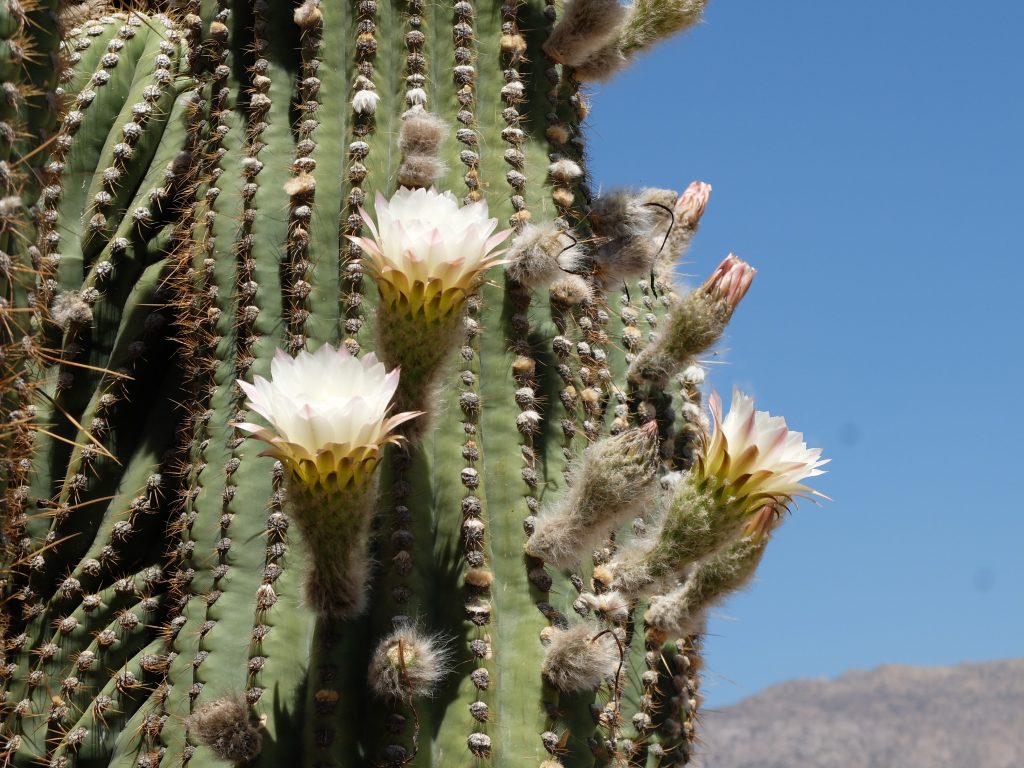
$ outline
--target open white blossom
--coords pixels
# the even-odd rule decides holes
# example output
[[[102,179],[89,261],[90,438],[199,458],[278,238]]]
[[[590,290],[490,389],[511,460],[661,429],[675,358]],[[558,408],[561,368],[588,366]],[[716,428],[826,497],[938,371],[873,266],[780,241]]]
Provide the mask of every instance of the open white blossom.
[[[399,425],[421,414],[414,411],[388,417],[387,413],[399,381],[398,368],[388,373],[372,353],[358,359],[343,346],[337,349],[325,344],[314,353],[303,351],[293,358],[279,349],[271,364],[271,379],[255,376],[252,384],[239,380],[238,385],[248,397],[248,407],[268,421],[270,428],[247,422],[235,423],[236,427],[271,446],[264,452],[281,460],[295,477],[311,485],[319,483],[330,489],[343,489],[352,484],[358,485],[369,477],[379,458],[382,445],[400,439],[391,432]]]
[[[400,188],[389,201],[378,192],[375,203],[376,222],[362,209],[361,214],[373,234],[373,238],[351,237],[366,253],[367,269],[375,279],[385,305],[413,314],[423,313],[429,319],[445,316],[460,308],[467,293],[472,290],[480,273],[490,267],[501,263],[496,247],[507,238],[511,230],[494,233],[498,219],[488,217],[486,201],[473,202],[460,208],[453,193],[427,189]]]
[[[726,502],[737,507],[750,521],[750,532],[765,529],[776,514],[786,507],[794,496],[824,496],[801,483],[804,479],[824,474],[820,467],[829,461],[821,458],[821,448],[809,449],[804,441],[802,433],[791,431],[782,417],[754,410],[753,399],[735,390],[728,416],[722,417],[722,401],[716,392],[709,398],[716,427],[705,456],[698,470],[706,482],[716,486]]]

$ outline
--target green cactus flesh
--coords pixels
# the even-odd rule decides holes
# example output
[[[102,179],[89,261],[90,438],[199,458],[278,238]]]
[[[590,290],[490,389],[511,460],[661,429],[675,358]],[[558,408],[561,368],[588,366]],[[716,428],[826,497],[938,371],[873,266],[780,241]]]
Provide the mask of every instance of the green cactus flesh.
[[[694,736],[700,637],[677,638],[643,627],[644,600],[630,600],[624,617],[596,613],[579,595],[607,589],[596,569],[632,534],[629,523],[573,569],[557,569],[523,553],[537,513],[563,497],[589,442],[655,419],[667,471],[686,470],[701,432],[679,408],[700,403],[696,386],[628,383],[625,370],[667,314],[671,274],[636,275],[604,291],[595,275],[574,278],[584,300],[506,279],[502,266],[489,269],[448,334],[457,336],[433,382],[407,380],[431,406],[416,440],[385,448],[372,504],[372,576],[363,615],[342,619],[314,611],[302,590],[311,562],[343,557],[346,536],[360,535],[340,524],[318,530],[296,526],[281,467],[233,425],[246,414],[236,380],[268,375],[273,354],[343,344],[358,355],[378,345],[376,288],[346,235],[364,234],[359,207],[396,190],[404,159],[396,141],[405,111],[418,104],[451,127],[438,149],[446,169],[435,185],[470,200],[486,199],[491,213],[514,228],[554,221],[585,249],[592,241],[588,176],[548,174],[553,160],[568,159],[585,170],[583,133],[586,105],[573,71],[542,48],[563,9],[552,1],[323,0],[298,6],[274,0],[187,0],[162,13],[37,2],[28,11],[12,0],[0,7],[2,203],[0,241],[4,514],[2,757],[6,764],[59,768],[301,764],[342,768],[365,765],[664,766],[688,763]],[[542,676],[546,639],[583,619],[614,636],[619,663],[595,690],[561,692]],[[437,655],[442,677],[430,696],[380,697],[367,673],[380,640],[404,625],[444,646],[398,650]],[[369,81],[380,99],[374,112],[353,110],[354,83]]]

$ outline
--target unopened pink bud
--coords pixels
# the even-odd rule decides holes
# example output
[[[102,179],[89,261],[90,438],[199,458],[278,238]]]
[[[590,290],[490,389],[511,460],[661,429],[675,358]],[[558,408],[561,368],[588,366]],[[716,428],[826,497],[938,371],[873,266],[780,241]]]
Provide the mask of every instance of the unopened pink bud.
[[[721,263],[703,285],[703,291],[714,299],[726,302],[732,311],[736,308],[749,289],[756,272],[751,266],[733,254],[729,254]]]
[[[712,189],[710,184],[700,181],[694,181],[689,185],[676,202],[675,211],[677,225],[693,228],[697,226],[703,214],[710,197]]]

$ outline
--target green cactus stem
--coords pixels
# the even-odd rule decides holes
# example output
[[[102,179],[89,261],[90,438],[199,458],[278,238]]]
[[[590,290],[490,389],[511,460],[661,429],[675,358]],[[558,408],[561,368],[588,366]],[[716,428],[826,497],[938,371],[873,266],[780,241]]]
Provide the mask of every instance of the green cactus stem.
[[[698,356],[718,339],[739,298],[722,269],[696,293],[674,288],[672,270],[695,233],[711,187],[593,193],[586,160],[584,79],[608,75],[657,39],[697,22],[703,1],[638,1],[629,8],[594,0],[454,0],[446,5],[413,0],[179,0],[173,3],[9,2],[0,4],[0,478],[3,484],[0,686],[0,754],[6,766],[164,768],[248,766],[668,766],[688,763],[698,721],[701,607],[740,586],[755,568],[768,531],[713,517],[720,500],[689,483],[710,442]],[[271,378],[276,351],[299,358],[328,345],[402,369],[393,410],[427,412],[364,450],[366,477],[347,494],[315,493],[298,483],[286,453],[265,454],[246,428],[263,419],[239,383]],[[437,274],[415,287],[374,261],[373,199],[432,190],[486,206],[510,246],[433,303],[423,301]]]

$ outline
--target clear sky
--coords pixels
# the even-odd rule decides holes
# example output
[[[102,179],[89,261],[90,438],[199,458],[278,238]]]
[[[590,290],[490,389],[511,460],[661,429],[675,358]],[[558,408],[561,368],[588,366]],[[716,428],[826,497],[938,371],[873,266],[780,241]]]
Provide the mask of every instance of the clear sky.
[[[604,189],[628,184],[681,188],[694,178],[710,182],[715,190],[685,270],[702,277],[731,249],[760,271],[731,325],[709,380],[725,395],[736,385],[756,396],[759,407],[782,415],[834,461],[816,487],[836,499],[820,508],[803,502],[775,537],[753,587],[715,610],[708,640],[706,692],[709,706],[722,706],[786,678],[828,676],[889,663],[935,665],[1024,655],[1024,415],[1024,95],[1024,1],[862,0],[711,0],[704,25],[652,52],[593,94],[590,169]]]

